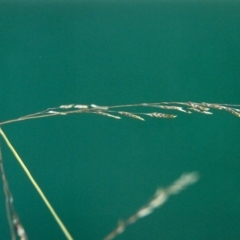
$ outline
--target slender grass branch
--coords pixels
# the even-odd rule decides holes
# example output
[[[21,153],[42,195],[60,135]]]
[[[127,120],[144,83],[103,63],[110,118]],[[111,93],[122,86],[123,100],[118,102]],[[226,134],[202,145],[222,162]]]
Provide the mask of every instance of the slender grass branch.
[[[31,182],[36,190],[39,194],[49,210],[55,219],[61,229],[68,240],[73,240],[73,238],[72,237],[63,223],[60,219],[55,211],[41,189],[37,183],[20,157],[14,148],[1,128],[0,129],[0,133],[5,141],[7,145],[12,152],[15,157],[28,177]]]
[[[16,215],[17,216],[15,209],[14,211],[13,197],[11,192],[10,189],[5,172],[3,164],[1,147],[0,145],[0,170],[2,178],[4,194],[5,196],[5,205],[7,216],[7,218],[10,230],[11,240],[16,240],[16,233],[14,227],[17,227],[15,226],[14,225],[14,221],[13,221]],[[20,221],[21,220],[17,221],[20,222]],[[22,229],[24,229],[23,227]]]

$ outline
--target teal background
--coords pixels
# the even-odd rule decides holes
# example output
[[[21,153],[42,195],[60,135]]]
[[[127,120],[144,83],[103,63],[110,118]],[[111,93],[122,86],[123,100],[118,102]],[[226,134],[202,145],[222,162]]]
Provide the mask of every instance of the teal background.
[[[110,3],[101,2],[58,3],[1,3],[0,12],[0,113],[0,122],[68,103],[111,105],[143,102],[186,101],[240,104],[239,94],[240,86],[240,3],[236,1],[170,2],[121,2]],[[126,219],[148,201],[159,186],[168,186],[184,172],[198,171],[201,177],[199,182],[168,201],[161,209],[128,228],[118,239],[163,239],[167,240],[240,239],[240,194],[239,190],[240,174],[240,119],[224,112],[215,111],[213,116],[197,114],[187,115],[182,113],[175,119],[148,119],[144,122],[126,118],[120,121],[95,115],[73,115],[14,123],[2,127],[5,132],[75,239],[102,239],[116,226],[118,219]],[[62,233],[36,192],[5,144],[1,141],[5,169],[15,201],[15,206],[30,239],[65,239]],[[10,239],[5,211],[3,191],[0,195],[0,239]]]

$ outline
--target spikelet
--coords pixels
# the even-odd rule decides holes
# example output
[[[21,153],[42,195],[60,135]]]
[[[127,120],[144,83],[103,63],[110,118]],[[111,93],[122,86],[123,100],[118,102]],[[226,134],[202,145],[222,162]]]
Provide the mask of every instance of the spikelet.
[[[106,111],[110,108],[107,106],[101,106],[94,104],[89,105],[91,106],[91,108],[99,110],[103,110]]]
[[[182,108],[184,107],[175,106],[171,106],[161,105],[157,105],[153,107],[158,107],[163,109],[174,110],[175,110],[187,113],[191,113],[192,112],[184,109]]]
[[[202,104],[201,102],[201,105],[207,107],[216,109],[221,110],[225,108],[225,106],[222,106],[218,104],[212,104],[203,102]]]
[[[91,112],[93,113],[101,115],[108,117],[114,118],[117,119],[121,119],[121,117],[114,115],[104,112],[100,111],[95,111],[97,112]]]
[[[209,111],[196,108],[187,108],[196,112],[198,112],[204,114],[211,114],[213,113]]]
[[[73,106],[75,107],[73,108],[82,109],[88,109],[89,108],[88,105],[84,105],[78,104]]]
[[[225,110],[238,117],[240,117],[240,114],[239,109],[225,108]]]
[[[145,121],[145,119],[135,114],[128,112],[123,111],[119,111],[118,113],[125,116],[137,119],[138,120]]]
[[[195,111],[199,110],[205,112],[203,111],[208,111],[209,109],[210,108],[203,105],[201,103],[197,103],[189,102],[186,104],[191,107],[189,108],[193,110],[195,109]]]
[[[69,109],[74,107],[74,104],[70,104],[68,105],[62,105],[58,108],[66,109]]]
[[[145,114],[151,117],[162,118],[175,118],[178,116],[176,115],[171,114],[167,114],[156,112],[151,113]]]
[[[49,110],[51,111],[46,112],[52,114],[66,115],[68,114],[64,112],[60,112]]]

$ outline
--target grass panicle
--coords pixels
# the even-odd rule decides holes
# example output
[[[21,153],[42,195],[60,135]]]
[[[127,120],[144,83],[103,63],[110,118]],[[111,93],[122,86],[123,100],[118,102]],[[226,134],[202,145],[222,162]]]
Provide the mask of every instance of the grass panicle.
[[[0,134],[20,165],[47,207],[67,239],[72,240],[73,238],[51,205],[19,155],[6,136],[1,127],[4,125],[27,120],[58,116],[65,116],[71,114],[96,114],[120,120],[123,117],[127,117],[142,121],[144,121],[147,117],[171,119],[178,117],[177,116],[176,112],[181,112],[186,114],[190,114],[194,112],[211,115],[214,110],[223,110],[237,117],[240,117],[240,105],[228,104],[185,102],[161,102],[157,103],[148,103],[130,104],[107,106],[101,106],[94,104],[87,105],[85,104],[72,104],[60,105],[59,107],[47,108],[46,110],[27,115],[17,118],[11,120],[7,120],[0,123]],[[153,198],[145,205],[127,219],[119,221],[117,227],[105,237],[105,240],[112,240],[125,230],[128,225],[132,224],[155,211],[155,209],[163,205],[170,196],[178,193],[190,185],[195,183],[200,178],[197,172],[191,172],[193,173],[184,174],[171,185],[169,187],[158,189]],[[27,240],[27,235],[18,215],[13,206],[13,196],[10,190],[6,175],[3,166],[2,154],[0,148],[0,171],[2,178],[6,207],[6,212],[10,230],[11,238],[13,240],[18,238],[22,240]],[[136,111],[134,110],[140,107],[142,111]],[[156,111],[156,109],[161,109],[164,111]]]
[[[0,126],[3,125],[15,122],[29,120],[33,119],[50,117],[57,116],[65,116],[69,114],[80,114],[92,113],[100,115],[117,119],[121,119],[121,116],[124,116],[132,118],[143,121],[145,117],[170,118],[176,118],[178,114],[172,113],[173,111],[184,112],[182,113],[190,114],[196,112],[203,114],[213,114],[212,110],[222,110],[230,113],[235,116],[240,117],[240,105],[228,104],[203,103],[189,102],[160,102],[158,103],[147,103],[131,104],[108,106],[101,106],[93,104],[88,105],[78,104],[74,104],[62,105],[58,107],[49,108],[43,111],[38,112],[33,114],[26,115],[19,118],[14,119],[5,121],[0,123]],[[151,109],[155,108],[159,108],[164,110],[171,111],[171,114],[164,112],[135,112],[130,110],[138,107],[144,108],[149,111]],[[123,110],[117,110],[122,108]],[[129,111],[124,110],[129,109]]]
[[[112,240],[118,235],[124,232],[127,226],[134,223],[140,219],[149,215],[150,214],[165,203],[171,195],[177,194],[189,186],[197,182],[199,178],[199,174],[196,172],[192,172],[190,173],[186,173],[184,174],[171,185],[169,187],[163,188],[159,188],[156,192],[155,194],[149,202],[138,210],[137,212],[132,215],[126,220],[120,220],[116,228],[103,239],[105,240]]]

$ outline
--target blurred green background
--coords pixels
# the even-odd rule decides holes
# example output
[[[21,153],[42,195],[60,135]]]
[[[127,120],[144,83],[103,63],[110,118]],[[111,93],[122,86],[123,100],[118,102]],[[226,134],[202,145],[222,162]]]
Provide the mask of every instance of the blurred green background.
[[[189,1],[127,2],[49,2],[35,3],[31,1],[19,3],[13,1],[0,3],[0,66],[0,122],[68,103],[111,105],[143,102],[186,101],[240,104],[239,94],[240,90],[240,3],[236,1],[200,1],[193,3]],[[2,127],[75,239],[91,240],[102,239],[115,227],[119,219],[126,219],[148,201],[159,186],[168,186],[184,172],[198,171],[202,177],[198,183],[176,196],[171,197],[161,209],[131,226],[117,240],[144,239],[184,240],[240,239],[240,194],[239,190],[240,174],[240,119],[224,112],[215,111],[213,116],[199,114],[187,115],[182,113],[175,119],[149,119],[145,122],[125,118],[120,121],[95,115],[74,115],[21,122]],[[5,168],[15,202],[15,206],[30,239],[64,239],[63,235],[38,195],[5,144],[1,141]],[[0,194],[0,239],[10,239],[5,211],[3,190]]]

